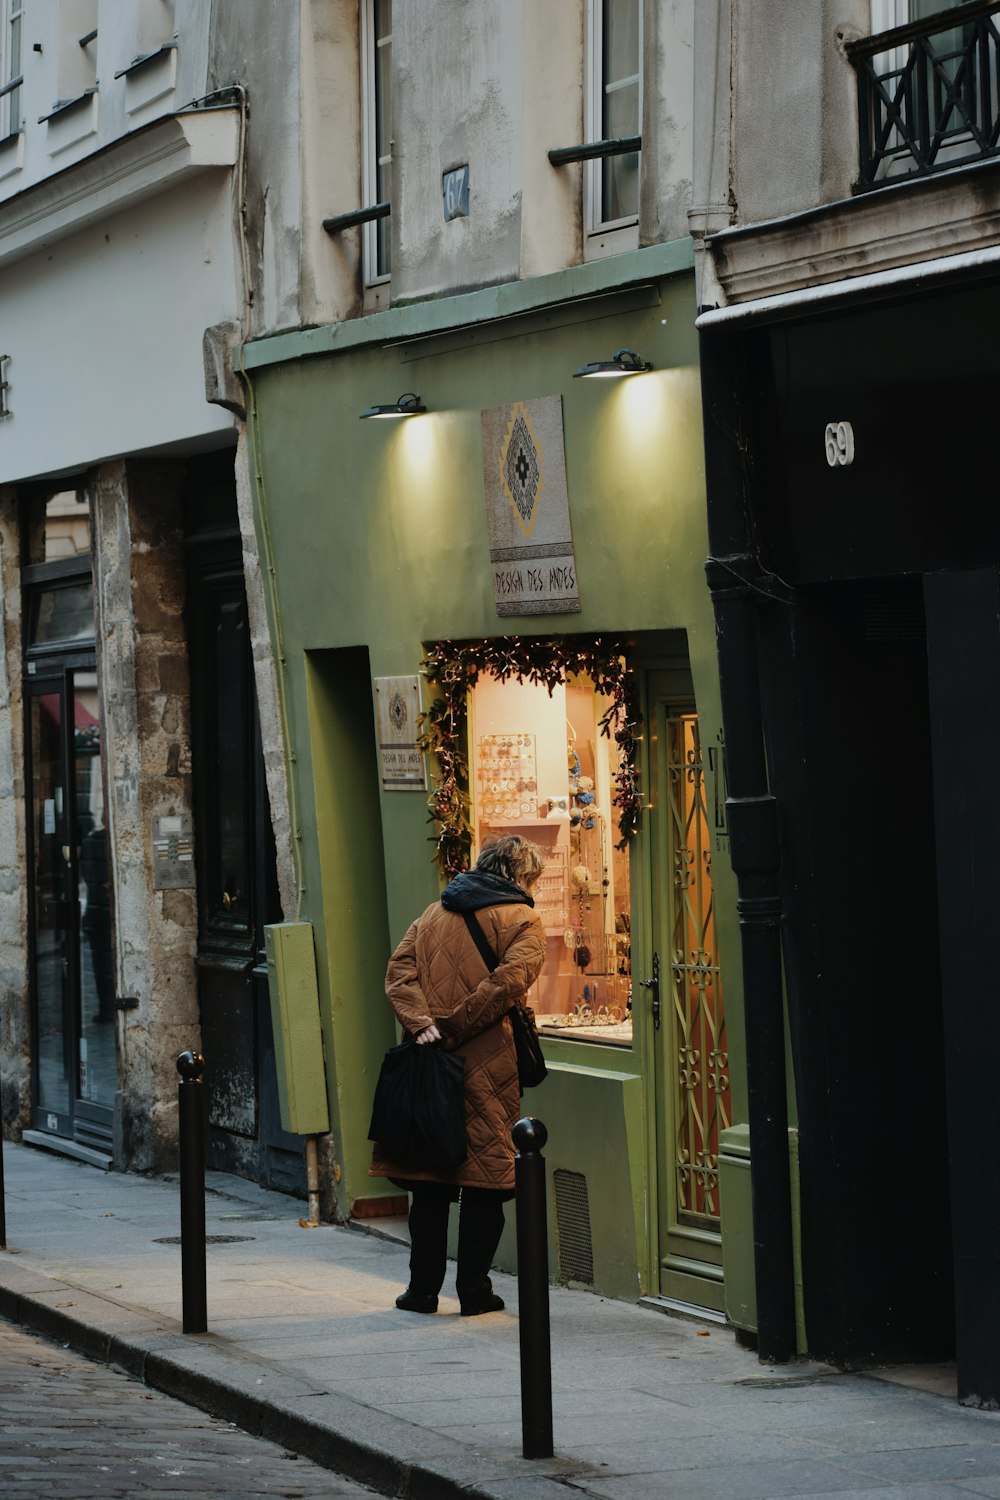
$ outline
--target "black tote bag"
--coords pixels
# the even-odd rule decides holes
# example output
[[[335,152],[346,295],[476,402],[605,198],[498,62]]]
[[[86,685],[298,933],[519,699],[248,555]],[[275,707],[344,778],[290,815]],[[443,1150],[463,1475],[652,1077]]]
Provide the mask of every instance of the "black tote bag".
[[[408,1040],[386,1051],[375,1092],[369,1139],[378,1143],[387,1154],[401,1164],[418,1170],[451,1173],[465,1160],[467,1153],[464,1096],[465,1059],[432,1042],[420,1045]]]

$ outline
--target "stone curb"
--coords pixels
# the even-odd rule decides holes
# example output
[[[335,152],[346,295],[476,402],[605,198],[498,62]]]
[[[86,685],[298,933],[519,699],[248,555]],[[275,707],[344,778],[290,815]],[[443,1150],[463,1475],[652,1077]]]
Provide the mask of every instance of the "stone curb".
[[[434,1434],[433,1446],[439,1456],[442,1447],[453,1446],[453,1456],[405,1457],[408,1448],[427,1446],[429,1434],[423,1429],[340,1396],[329,1396],[340,1420],[337,1426],[302,1414],[285,1401],[257,1396],[241,1388],[238,1375],[247,1378],[248,1362],[199,1342],[197,1337],[161,1332],[156,1339],[185,1340],[184,1357],[151,1346],[141,1334],[116,1333],[58,1307],[39,1296],[0,1283],[0,1316],[95,1360],[116,1367],[153,1388],[371,1488],[381,1494],[407,1500],[566,1500],[566,1480],[572,1476],[580,1493],[580,1466],[554,1460],[542,1461],[559,1474],[547,1473],[517,1456],[492,1480],[475,1477],[475,1471],[499,1466],[498,1461],[481,1458],[456,1441]],[[214,1362],[230,1363],[236,1378],[192,1365],[189,1358],[200,1353]],[[49,1288],[80,1300],[94,1295],[48,1276]],[[349,1429],[379,1428],[378,1445]]]

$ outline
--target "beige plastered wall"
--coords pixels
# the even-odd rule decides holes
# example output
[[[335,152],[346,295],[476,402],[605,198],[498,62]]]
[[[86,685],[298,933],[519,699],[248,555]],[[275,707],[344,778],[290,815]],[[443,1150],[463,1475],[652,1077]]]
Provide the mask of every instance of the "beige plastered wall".
[[[719,48],[718,67],[731,66],[733,98],[731,184],[736,223],[747,224],[785,215],[849,196],[857,173],[857,101],[855,72],[844,51],[847,42],[870,31],[869,0],[731,0],[732,28],[731,58]]]

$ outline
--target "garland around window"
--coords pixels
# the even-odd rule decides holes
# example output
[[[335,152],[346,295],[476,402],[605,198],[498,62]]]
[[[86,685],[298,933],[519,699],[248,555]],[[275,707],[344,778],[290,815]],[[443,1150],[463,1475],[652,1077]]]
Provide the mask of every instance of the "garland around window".
[[[599,725],[601,734],[614,739],[619,751],[612,802],[618,810],[620,837],[616,847],[624,849],[637,828],[641,809],[636,758],[641,723],[634,672],[625,664],[625,643],[612,637],[558,637],[539,640],[505,637],[462,642],[442,640],[429,647],[421,668],[438,692],[419,719],[419,747],[434,754],[438,766],[428,807],[437,831],[432,837],[441,874],[447,880],[470,867],[473,838],[467,735],[467,696],[483,672],[503,682],[510,679],[544,685],[551,694],[571,674],[587,673],[600,693],[612,700]]]

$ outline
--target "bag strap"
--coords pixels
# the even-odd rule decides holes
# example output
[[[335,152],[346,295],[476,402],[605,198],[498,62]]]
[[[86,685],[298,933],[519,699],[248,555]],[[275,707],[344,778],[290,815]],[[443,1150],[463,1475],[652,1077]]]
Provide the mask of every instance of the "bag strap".
[[[463,911],[461,914],[466,924],[479,952],[491,973],[499,966],[499,960],[492,946],[483,931],[474,914],[470,911]]]

